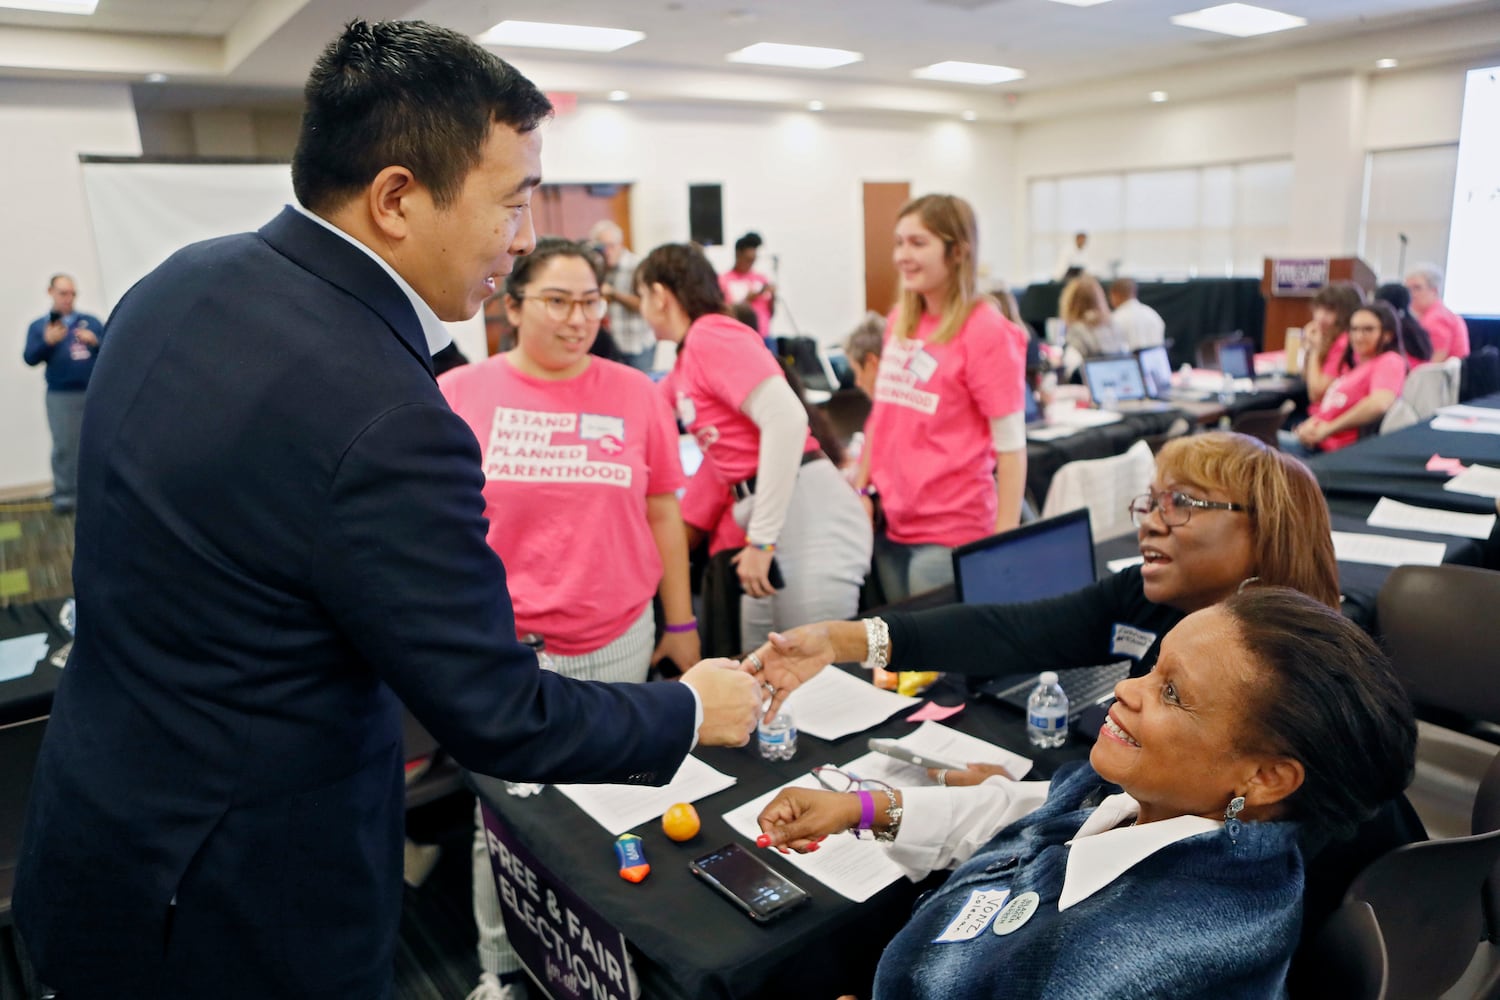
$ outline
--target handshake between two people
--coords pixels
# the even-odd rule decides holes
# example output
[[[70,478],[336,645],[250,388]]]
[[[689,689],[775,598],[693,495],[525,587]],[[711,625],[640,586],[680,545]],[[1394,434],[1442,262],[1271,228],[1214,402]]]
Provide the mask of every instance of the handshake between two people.
[[[767,643],[741,660],[714,658],[703,660],[682,675],[681,682],[696,690],[705,712],[698,734],[700,744],[714,746],[744,746],[762,717],[774,716],[791,692],[831,662],[833,649],[827,627],[852,624],[838,621],[797,627],[783,634],[773,633]],[[862,642],[862,625],[852,623],[860,632]]]

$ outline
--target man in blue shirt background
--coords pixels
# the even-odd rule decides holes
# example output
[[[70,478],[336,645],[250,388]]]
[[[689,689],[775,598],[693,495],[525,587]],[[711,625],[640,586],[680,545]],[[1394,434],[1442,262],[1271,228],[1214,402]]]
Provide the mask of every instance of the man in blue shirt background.
[[[70,513],[76,505],[77,458],[85,394],[103,334],[103,323],[94,316],[75,311],[76,287],[72,277],[56,273],[49,282],[48,293],[52,300],[52,310],[29,325],[23,357],[28,365],[45,364],[47,415],[52,438],[53,506],[58,513]]]

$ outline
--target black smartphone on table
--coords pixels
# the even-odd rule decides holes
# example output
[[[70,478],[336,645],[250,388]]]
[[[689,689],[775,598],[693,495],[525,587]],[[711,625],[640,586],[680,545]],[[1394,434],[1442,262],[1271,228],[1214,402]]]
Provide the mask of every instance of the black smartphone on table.
[[[734,842],[693,860],[690,864],[691,871],[757,922],[768,922],[807,902],[810,897],[807,892],[774,870],[746,849]]]

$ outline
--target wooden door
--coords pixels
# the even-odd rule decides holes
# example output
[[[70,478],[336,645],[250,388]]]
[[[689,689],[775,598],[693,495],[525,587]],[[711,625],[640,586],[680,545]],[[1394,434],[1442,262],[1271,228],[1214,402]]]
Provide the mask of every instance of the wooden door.
[[[864,182],[863,188],[866,308],[884,315],[894,306],[898,287],[898,279],[892,260],[895,222],[900,208],[910,200],[910,182]]]

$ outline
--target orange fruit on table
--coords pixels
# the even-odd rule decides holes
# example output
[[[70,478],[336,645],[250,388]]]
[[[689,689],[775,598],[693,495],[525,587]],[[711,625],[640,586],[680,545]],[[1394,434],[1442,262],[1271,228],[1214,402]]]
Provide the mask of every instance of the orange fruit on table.
[[[682,842],[689,840],[699,833],[701,826],[700,819],[693,805],[686,803],[678,803],[671,806],[662,816],[662,828],[667,837],[673,841]]]

